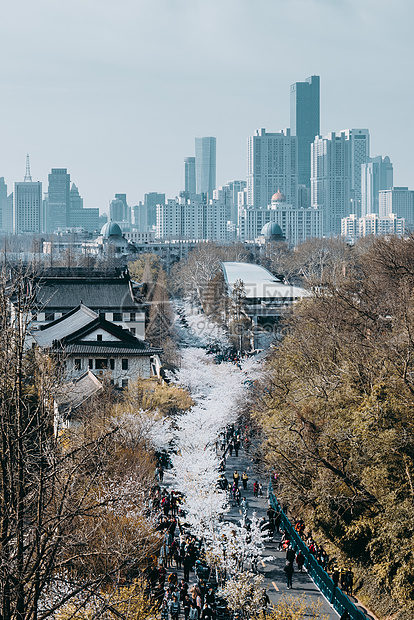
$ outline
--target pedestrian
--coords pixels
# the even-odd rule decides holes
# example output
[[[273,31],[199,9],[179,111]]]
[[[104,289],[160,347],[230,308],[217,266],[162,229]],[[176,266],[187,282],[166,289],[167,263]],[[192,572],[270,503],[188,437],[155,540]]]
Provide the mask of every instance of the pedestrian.
[[[253,493],[254,497],[257,497],[258,495],[259,486],[257,481],[255,481],[253,485]]]
[[[238,457],[238,453],[240,448],[240,442],[237,438],[236,441],[234,443],[235,456]]]
[[[213,615],[213,611],[207,602],[206,602],[201,613],[201,620],[212,620]]]
[[[238,488],[240,475],[239,474],[236,469],[233,474],[233,479],[234,483],[236,486],[236,488]]]
[[[162,602],[161,609],[161,620],[169,620],[169,605],[167,599],[164,598]]]
[[[243,490],[246,490],[247,488],[248,475],[247,474],[245,470],[242,475],[242,478]]]
[[[191,557],[189,553],[186,553],[183,560],[184,580],[189,583],[189,575],[190,569],[192,565],[192,561]]]
[[[236,502],[239,507],[240,505],[241,493],[239,488],[236,488],[235,491],[234,497]]]
[[[266,617],[267,607],[270,603],[270,601],[269,597],[265,588],[263,590],[261,602],[263,614],[264,619]]]
[[[298,568],[298,569],[301,573],[303,568],[305,558],[302,552],[299,550],[296,556],[296,561]]]
[[[287,582],[287,589],[292,588],[292,576],[294,571],[292,562],[286,561],[286,566],[285,564],[284,570],[286,574]]]
[[[289,545],[286,551],[286,560],[290,562],[292,565],[293,567],[293,563],[295,558],[295,552],[292,546],[293,545]]]
[[[248,512],[249,508],[249,505],[247,501],[246,497],[243,497],[241,504],[243,515],[245,517],[247,517]]]
[[[183,605],[184,616],[185,620],[188,620],[191,607],[191,602],[188,594],[187,592],[184,596],[182,603]]]
[[[189,620],[198,620],[198,610],[196,606],[195,601],[191,601],[191,606],[189,612],[189,617],[188,615]]]
[[[230,441],[229,446],[229,451],[231,457],[233,453],[233,443],[234,442]]]
[[[352,570],[348,569],[346,572],[345,579],[345,590],[348,595],[352,596],[353,594],[353,574]]]
[[[259,483],[258,492],[259,496],[263,496],[263,487],[261,483]]]
[[[169,608],[170,612],[171,620],[178,620],[180,611],[180,605],[178,601],[177,595],[174,594],[172,597]]]
[[[333,586],[332,597],[331,602],[333,602],[335,597],[335,593],[336,589],[338,586],[340,575],[339,571],[337,567],[335,567],[333,572],[332,575]]]

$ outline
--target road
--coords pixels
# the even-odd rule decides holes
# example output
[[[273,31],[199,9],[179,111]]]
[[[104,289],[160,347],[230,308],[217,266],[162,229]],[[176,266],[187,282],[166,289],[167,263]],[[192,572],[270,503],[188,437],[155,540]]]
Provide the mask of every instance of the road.
[[[259,563],[259,572],[265,577],[264,586],[272,603],[277,604],[282,595],[298,596],[305,595],[309,607],[313,603],[321,605],[320,612],[330,620],[336,620],[340,617],[330,604],[323,596],[305,571],[301,573],[296,570],[293,576],[293,588],[288,590],[286,584],[286,578],[283,570],[286,560],[284,552],[278,550],[278,542],[281,536],[276,534],[273,541],[267,543],[263,557],[273,557],[274,559],[268,562]],[[249,477],[246,491],[242,491],[242,497],[246,496],[249,506],[249,516],[255,511],[258,517],[265,516],[268,507],[267,494],[267,481],[256,478],[251,460],[242,449],[237,457],[227,455],[226,468],[226,479],[232,482],[233,471],[237,469],[240,477],[245,470]],[[242,513],[240,507],[234,506],[226,516],[226,520],[239,521]],[[253,484],[256,479],[262,483],[264,496],[257,498],[253,496]]]

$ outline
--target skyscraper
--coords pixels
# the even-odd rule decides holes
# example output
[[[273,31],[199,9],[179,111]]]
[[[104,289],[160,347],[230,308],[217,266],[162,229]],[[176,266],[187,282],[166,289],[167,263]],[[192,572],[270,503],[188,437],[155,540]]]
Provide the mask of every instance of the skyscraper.
[[[144,204],[146,213],[147,221],[147,226],[150,230],[152,227],[157,225],[157,205],[161,204],[165,204],[165,194],[160,193],[156,192],[151,192],[144,195]]]
[[[297,206],[298,179],[297,170],[297,137],[291,135],[289,128],[279,133],[268,133],[263,128],[256,131],[255,135],[248,138],[248,158],[247,187],[248,205],[265,209],[270,204],[273,194],[279,190],[286,196],[287,203]]]
[[[323,217],[323,235],[341,235],[341,219],[355,213],[359,218],[361,210],[361,166],[369,160],[369,133],[367,129],[347,129],[338,134],[332,132],[323,138],[317,135],[312,145],[311,202],[312,207],[321,209]]]
[[[48,202],[47,211],[46,232],[53,232],[59,228],[64,228],[71,224],[69,215],[70,207],[70,174],[67,173],[67,169],[63,168],[61,169],[52,169],[48,177]]]
[[[195,157],[186,157],[184,160],[184,191],[189,194],[196,194],[196,162]]]
[[[196,181],[196,193],[199,194],[206,193],[209,200],[213,198],[213,192],[216,187],[216,137],[203,137],[201,138],[195,138],[195,159]]]
[[[5,182],[4,177],[0,177],[0,230],[4,230],[4,228],[3,215],[6,209],[7,201],[7,186]]]
[[[393,188],[393,166],[389,157],[383,157],[379,156],[374,158],[370,158],[367,162],[362,164],[361,173],[361,217],[374,213],[379,214],[379,191]]]
[[[303,82],[298,82],[291,85],[290,96],[290,122],[292,135],[296,135],[298,140],[298,183],[310,188],[311,166],[311,145],[316,137],[320,134],[320,76],[310,76]]]
[[[26,165],[26,173],[23,182],[16,182],[14,188],[13,223],[14,234],[31,233],[37,234],[42,232],[42,182],[33,182],[30,172],[29,156],[27,154]]]

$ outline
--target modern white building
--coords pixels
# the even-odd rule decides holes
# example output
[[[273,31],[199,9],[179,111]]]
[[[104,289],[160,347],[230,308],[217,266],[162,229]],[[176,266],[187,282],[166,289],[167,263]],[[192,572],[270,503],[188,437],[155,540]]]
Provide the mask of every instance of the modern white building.
[[[341,234],[341,219],[355,212],[359,217],[361,210],[361,166],[369,160],[369,131],[365,129],[347,129],[337,134],[333,131],[325,137],[317,136],[311,147],[311,206],[322,210],[323,226],[323,234],[327,236]]]
[[[353,243],[358,239],[363,237],[370,236],[392,235],[403,236],[405,229],[405,220],[392,213],[386,216],[381,216],[376,213],[373,213],[360,218],[353,214],[343,219],[341,225],[341,235],[346,238],[347,242]]]
[[[238,197],[240,192],[243,192],[247,185],[245,180],[233,180],[215,190],[213,194],[213,198],[226,205],[226,217],[227,221],[237,225],[238,217]]]
[[[286,240],[290,245],[295,246],[311,238],[322,237],[322,224],[321,213],[319,209],[311,208],[296,208],[291,204],[288,203],[284,194],[280,192],[276,192],[272,197],[270,205],[265,209],[260,209],[245,207],[241,207],[239,215],[239,236],[242,241],[255,241],[261,234],[262,229],[268,222],[274,222],[279,225]]]
[[[379,213],[379,191],[393,188],[393,166],[389,157],[383,157],[379,156],[374,158],[370,158],[367,162],[362,164],[361,169],[361,217],[373,213]]]
[[[287,202],[295,207],[297,206],[298,179],[298,165],[297,136],[292,136],[289,129],[276,133],[269,133],[263,128],[256,131],[254,135],[248,138],[248,146],[247,157],[248,161],[247,184],[247,201],[249,206],[265,209],[270,204],[272,195],[279,189],[286,197]]]
[[[166,203],[157,205],[157,217],[156,238],[161,239],[187,239],[213,241],[227,241],[227,233],[226,206],[220,201],[215,199],[205,202],[199,200],[180,197],[181,198],[168,199]]]
[[[408,187],[393,187],[392,189],[380,191],[379,194],[379,215],[382,217],[389,215],[390,213],[394,213],[399,217],[405,218],[406,227],[410,230],[414,228],[414,190],[409,190]]]

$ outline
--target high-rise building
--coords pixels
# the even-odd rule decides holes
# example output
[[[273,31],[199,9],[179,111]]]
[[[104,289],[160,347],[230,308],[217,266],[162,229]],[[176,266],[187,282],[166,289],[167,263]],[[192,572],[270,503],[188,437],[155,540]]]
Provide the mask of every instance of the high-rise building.
[[[298,179],[297,170],[298,161],[297,150],[297,137],[291,135],[290,128],[278,133],[267,133],[263,128],[255,132],[254,136],[248,137],[248,159],[247,186],[248,204],[257,208],[266,209],[269,204],[274,193],[279,190],[286,196],[287,202],[295,207],[297,206]]]
[[[198,199],[188,199],[182,196],[178,199],[168,199],[166,203],[157,205],[157,229],[156,234],[157,238],[166,239],[180,239],[214,241],[226,241],[227,237],[226,212],[226,206],[218,200],[211,200],[208,202]]]
[[[109,219],[114,222],[119,222],[126,221],[126,217],[125,208],[124,202],[119,198],[115,198],[109,202]]]
[[[332,132],[325,137],[317,136],[311,147],[312,160],[311,183],[311,207],[320,208],[322,213],[324,235],[341,235],[341,220],[354,212],[359,218],[361,211],[361,166],[369,160],[369,133],[367,129],[347,129],[338,134]]]
[[[307,78],[304,82],[297,82],[291,85],[290,94],[290,116],[291,134],[297,136],[298,162],[298,183],[310,188],[311,166],[311,145],[316,137],[320,134],[320,76],[312,76]]]
[[[83,209],[83,199],[80,195],[79,191],[75,183],[72,183],[72,185],[70,191],[70,211],[77,211],[81,209]]]
[[[58,229],[64,229],[69,225],[70,217],[70,175],[65,167],[64,168],[52,169],[48,177],[48,196],[47,209],[46,232],[53,232]]]
[[[0,177],[0,230],[4,231],[4,228],[3,215],[6,209],[7,197],[7,185],[5,182],[4,177]]]
[[[195,157],[186,157],[184,160],[184,190],[189,196],[196,193],[196,162]]]
[[[363,217],[372,213],[379,213],[379,191],[393,188],[393,166],[389,157],[383,157],[379,156],[374,158],[370,158],[367,163],[362,163],[361,174],[361,216]]]
[[[157,225],[157,205],[161,204],[165,204],[165,194],[160,193],[156,192],[151,192],[144,195],[144,204],[146,212],[147,222],[148,230]]]
[[[216,187],[216,137],[202,137],[200,138],[195,138],[195,159],[196,181],[196,194],[207,194],[208,200],[212,199],[214,190]]]
[[[414,190],[409,190],[408,187],[393,187],[392,189],[380,191],[379,194],[379,213],[380,217],[385,217],[392,213],[393,214],[400,218],[404,218],[406,227],[411,230],[414,230]]]
[[[29,156],[27,154],[26,163],[26,173],[23,182],[16,182],[14,188],[13,221],[13,230],[14,234],[32,233],[37,234],[41,232],[43,224],[42,219],[42,182],[33,182],[30,172]]]
[[[238,194],[246,188],[246,181],[240,180],[229,181],[226,185],[221,186],[213,192],[213,198],[220,201],[221,203],[226,205],[226,221],[232,222],[236,227],[238,220]]]

